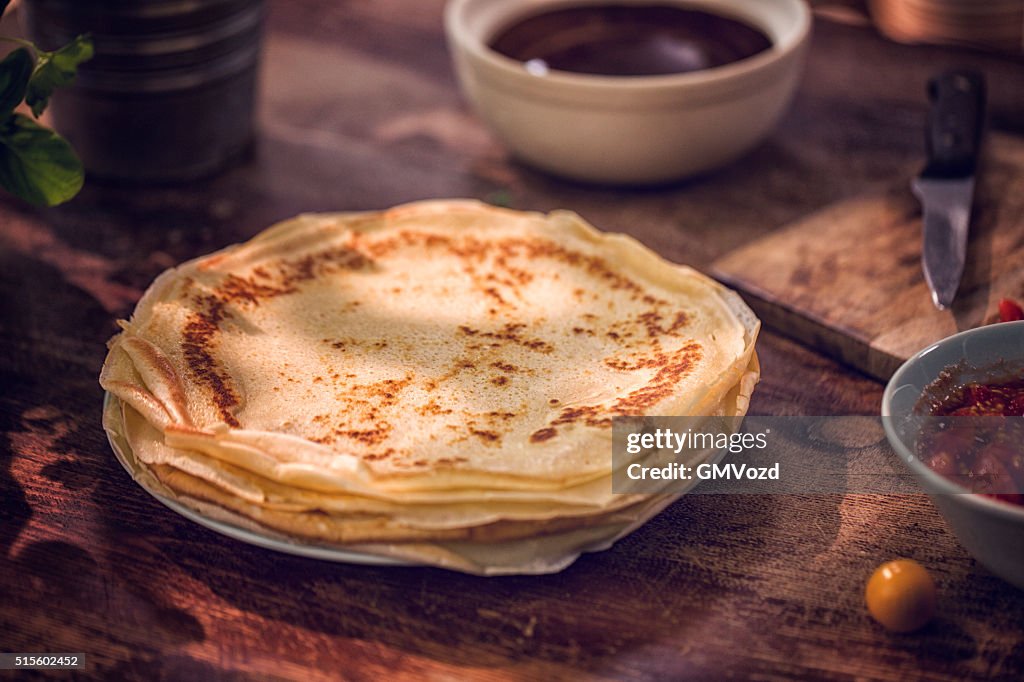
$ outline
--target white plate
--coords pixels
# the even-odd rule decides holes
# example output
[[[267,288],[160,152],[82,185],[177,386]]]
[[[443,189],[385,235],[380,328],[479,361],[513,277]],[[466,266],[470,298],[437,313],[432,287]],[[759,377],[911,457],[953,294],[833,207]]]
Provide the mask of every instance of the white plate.
[[[156,499],[173,511],[194,522],[221,534],[246,543],[272,550],[300,556],[345,563],[382,566],[405,566],[418,565],[408,561],[359,552],[349,549],[320,545],[304,544],[267,533],[263,533],[206,516],[148,487],[141,482],[138,475],[142,466],[135,458],[130,446],[123,435],[106,428],[107,419],[103,419],[108,440],[117,459],[125,469],[140,486]],[[104,414],[118,409],[118,404],[107,391],[104,396]]]

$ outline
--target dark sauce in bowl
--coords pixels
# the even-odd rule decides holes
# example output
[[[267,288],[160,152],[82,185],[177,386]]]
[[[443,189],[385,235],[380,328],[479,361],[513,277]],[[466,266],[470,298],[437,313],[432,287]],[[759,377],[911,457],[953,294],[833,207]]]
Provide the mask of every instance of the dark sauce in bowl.
[[[1024,372],[993,377],[984,380],[956,381],[955,367],[943,372],[923,396],[924,412],[931,416],[925,420],[917,444],[917,454],[931,469],[975,492],[1018,505],[1024,505]]]
[[[616,76],[643,76],[677,74],[718,67],[751,57],[769,49],[772,43],[764,32],[739,20],[700,10],[667,5],[584,5],[540,13],[520,20],[498,32],[488,45],[498,53],[519,61],[544,68],[579,73]]]

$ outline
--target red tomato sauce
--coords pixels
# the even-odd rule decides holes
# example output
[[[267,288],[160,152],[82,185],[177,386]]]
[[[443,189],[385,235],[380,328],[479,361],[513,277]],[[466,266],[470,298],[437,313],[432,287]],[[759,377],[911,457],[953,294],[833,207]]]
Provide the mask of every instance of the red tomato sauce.
[[[1024,374],[989,382],[971,382],[952,386],[939,397],[926,396],[928,412],[939,419],[928,419],[917,444],[918,455],[935,471],[960,483],[972,491],[1018,505],[1024,505],[1024,420],[1018,418],[1024,417]]]
[[[940,401],[932,403],[931,415],[941,416],[1024,416],[1024,376],[997,383],[983,383],[971,382],[957,388]]]

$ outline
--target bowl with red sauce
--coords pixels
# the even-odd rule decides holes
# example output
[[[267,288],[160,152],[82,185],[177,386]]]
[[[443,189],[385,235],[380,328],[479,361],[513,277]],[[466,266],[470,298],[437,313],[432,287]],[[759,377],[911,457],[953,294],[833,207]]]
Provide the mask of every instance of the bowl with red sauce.
[[[883,421],[891,446],[927,492],[962,545],[985,567],[1018,587],[1024,588],[1024,320],[990,325],[953,335],[919,352],[896,371],[886,388],[882,406]]]
[[[476,113],[516,157],[549,173],[584,181],[611,184],[645,184],[666,182],[710,171],[738,158],[766,137],[781,117],[797,88],[811,26],[811,13],[804,0],[462,0],[449,0],[445,13],[445,28],[460,87]]]

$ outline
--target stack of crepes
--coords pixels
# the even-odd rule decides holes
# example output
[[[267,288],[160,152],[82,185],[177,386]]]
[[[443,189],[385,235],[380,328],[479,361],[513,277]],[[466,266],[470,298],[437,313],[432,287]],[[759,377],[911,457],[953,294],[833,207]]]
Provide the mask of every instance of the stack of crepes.
[[[378,556],[484,574],[552,572],[565,567],[582,552],[606,548],[672,502],[674,495],[612,492],[612,418],[622,415],[743,415],[759,373],[753,347],[760,324],[736,295],[690,268],[669,264],[628,236],[600,233],[571,212],[534,213],[499,209],[470,200],[418,202],[379,212],[303,215],[270,228],[250,241],[183,264],[159,276],[110,345],[100,382],[109,394],[103,422],[122,461],[145,489],[220,525],[270,538],[286,549],[338,549],[338,557]]]

